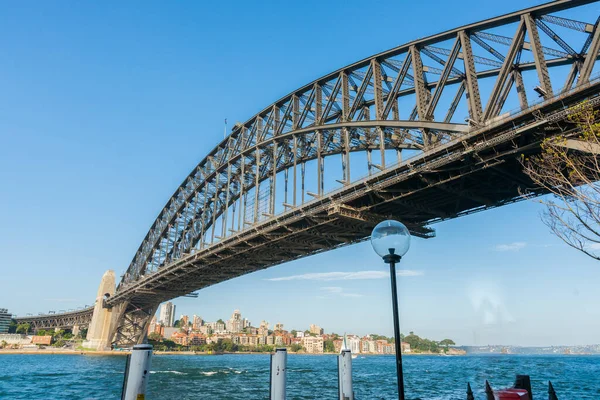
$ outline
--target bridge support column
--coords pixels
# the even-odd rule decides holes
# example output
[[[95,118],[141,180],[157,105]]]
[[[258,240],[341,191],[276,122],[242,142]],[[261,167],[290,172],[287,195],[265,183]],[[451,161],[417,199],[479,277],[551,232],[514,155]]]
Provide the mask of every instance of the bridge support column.
[[[83,344],[83,347],[92,348],[98,350],[109,350],[111,345],[111,339],[110,335],[112,326],[115,322],[113,315],[113,310],[104,307],[104,302],[105,298],[114,295],[116,289],[115,278],[115,274],[113,270],[109,270],[104,273],[98,290],[92,318],[87,334],[86,340]]]

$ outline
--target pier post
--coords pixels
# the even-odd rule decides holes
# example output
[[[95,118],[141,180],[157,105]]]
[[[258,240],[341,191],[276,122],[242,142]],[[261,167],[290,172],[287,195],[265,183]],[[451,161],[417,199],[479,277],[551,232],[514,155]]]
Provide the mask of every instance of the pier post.
[[[147,344],[133,345],[133,349],[127,360],[124,382],[121,400],[144,400],[150,373],[152,349],[153,349],[152,345]]]
[[[338,385],[339,400],[354,400],[354,394],[352,384],[352,359],[350,350],[342,350],[338,358]]]
[[[279,348],[271,355],[270,376],[270,400],[286,400],[286,381],[287,359],[287,350],[284,348]]]

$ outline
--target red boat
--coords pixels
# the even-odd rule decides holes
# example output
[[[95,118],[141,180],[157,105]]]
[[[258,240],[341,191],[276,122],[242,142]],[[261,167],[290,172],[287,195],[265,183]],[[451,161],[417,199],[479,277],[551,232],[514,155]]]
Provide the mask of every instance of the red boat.
[[[494,391],[487,380],[485,384],[486,400],[533,400],[533,394],[531,388],[531,383],[529,375],[517,375],[515,383],[512,388],[498,390]],[[548,400],[558,400],[558,399],[551,382],[548,382]],[[470,384],[468,382],[467,387],[467,400],[475,400]]]

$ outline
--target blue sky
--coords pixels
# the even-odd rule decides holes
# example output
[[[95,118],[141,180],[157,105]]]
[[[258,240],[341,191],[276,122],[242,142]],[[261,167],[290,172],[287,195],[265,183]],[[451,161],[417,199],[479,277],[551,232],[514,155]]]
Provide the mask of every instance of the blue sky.
[[[223,138],[223,119],[242,121],[292,90],[339,67],[419,37],[542,2],[509,0],[499,3],[463,0],[464,13],[446,2],[337,1],[273,2],[149,2],[55,3],[21,2],[4,5],[0,32],[0,200],[0,260],[1,276],[0,305],[18,314],[75,308],[93,302],[101,275],[108,268],[122,274],[158,212],[191,169]],[[529,201],[439,224],[435,240],[415,240],[401,267],[411,272],[399,278],[401,329],[439,340],[449,336],[462,344],[501,343],[531,345],[598,343],[600,319],[599,265],[556,240],[538,218],[541,207]],[[208,320],[228,317],[236,307],[255,324],[265,320],[284,323],[286,328],[306,329],[311,322],[323,326],[326,331],[392,334],[389,285],[384,266],[366,242],[252,274],[201,291],[198,299],[177,299],[178,313],[198,314]],[[590,23],[596,18],[580,17]]]

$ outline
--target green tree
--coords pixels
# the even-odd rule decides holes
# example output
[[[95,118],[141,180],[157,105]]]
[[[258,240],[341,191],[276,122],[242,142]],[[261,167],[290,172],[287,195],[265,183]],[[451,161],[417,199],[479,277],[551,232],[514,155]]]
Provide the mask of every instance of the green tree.
[[[16,330],[18,325],[16,320],[15,319],[11,319],[8,330],[8,333],[16,333]]]
[[[22,324],[18,324],[17,328],[16,329],[16,333],[18,333],[25,334],[29,332],[30,328],[30,324],[26,323]]]
[[[180,321],[178,320],[177,319],[174,323],[173,327],[179,328],[180,326]]]
[[[295,330],[291,330],[290,332],[293,337],[296,337],[297,335],[297,331]]]
[[[0,343],[0,348],[5,348],[7,346],[7,342],[4,340],[3,339]]]
[[[225,323],[222,319],[218,319],[217,322],[218,323],[225,324]]]
[[[80,338],[86,338],[87,336],[88,328],[83,328],[81,329],[80,330],[78,336]]]
[[[324,342],[324,352],[333,353],[335,352],[335,348],[333,340],[327,340],[325,341]]]
[[[162,340],[162,336],[158,333],[157,332],[153,332],[148,335],[148,340],[156,341],[159,342]]]
[[[295,343],[290,346],[290,351],[293,352],[298,352],[302,350],[303,349],[302,345]]]

